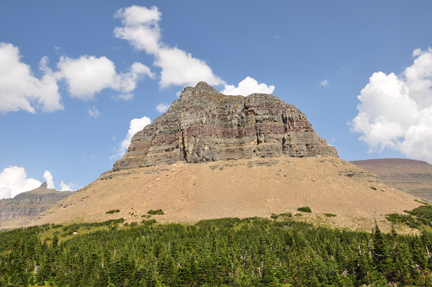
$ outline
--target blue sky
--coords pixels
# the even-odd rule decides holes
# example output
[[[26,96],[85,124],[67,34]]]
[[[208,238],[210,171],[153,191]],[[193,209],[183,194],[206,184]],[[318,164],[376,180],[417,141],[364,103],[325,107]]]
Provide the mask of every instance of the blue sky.
[[[432,162],[432,52],[429,48],[432,44],[432,2],[426,1],[114,1],[0,1],[0,198],[13,196],[46,180],[57,189],[76,189],[86,185],[111,168],[120,155],[133,119],[133,130],[162,114],[155,108],[162,104],[169,105],[184,87],[205,79],[220,91],[232,91],[240,94],[255,89],[271,93],[304,112],[318,134],[336,147],[341,158],[348,160],[391,157],[414,158]]]

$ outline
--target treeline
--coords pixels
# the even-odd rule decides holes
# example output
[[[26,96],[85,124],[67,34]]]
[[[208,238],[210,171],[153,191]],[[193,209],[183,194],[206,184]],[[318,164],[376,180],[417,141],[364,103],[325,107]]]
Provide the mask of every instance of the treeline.
[[[285,218],[281,221],[253,218],[243,219],[228,218],[202,221],[192,226],[185,226],[177,224],[156,225],[144,224],[120,227],[122,220],[105,223],[67,226],[47,225],[16,230],[0,233],[0,286],[215,286],[428,286],[432,286],[431,234],[424,232],[421,236],[399,235],[394,231],[384,235],[377,226],[373,233],[344,231],[317,227]],[[51,238],[40,240],[47,233],[54,234]],[[94,231],[82,235],[84,229]],[[78,235],[69,235],[71,231],[78,232]]]

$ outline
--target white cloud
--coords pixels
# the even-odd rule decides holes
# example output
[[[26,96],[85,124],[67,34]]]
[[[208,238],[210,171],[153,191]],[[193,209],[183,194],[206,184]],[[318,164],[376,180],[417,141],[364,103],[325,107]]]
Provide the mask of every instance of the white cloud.
[[[121,142],[119,147],[114,150],[116,150],[116,154],[112,155],[109,159],[114,159],[122,157],[127,151],[128,148],[131,142],[132,137],[139,131],[140,131],[147,125],[151,123],[151,122],[150,118],[144,116],[144,117],[137,119],[132,119],[130,123],[130,127],[127,134],[125,139]]]
[[[249,95],[253,93],[264,93],[269,94],[273,93],[275,87],[276,86],[272,85],[269,86],[263,83],[259,83],[254,79],[250,77],[247,77],[239,83],[237,88],[233,85],[225,85],[225,88],[221,93],[228,95],[241,95],[245,96]]]
[[[161,113],[165,113],[168,109],[170,106],[164,103],[161,103],[156,106],[156,110],[160,112]]]
[[[100,114],[100,113],[96,107],[94,105],[92,108],[88,108],[88,115],[95,118],[96,119]]]
[[[0,175],[0,199],[7,198],[11,198],[23,192],[31,190],[38,188],[41,184],[41,182],[37,180],[31,178],[27,178],[27,176],[24,167],[10,166],[4,169]]]
[[[140,63],[134,63],[130,68],[128,73],[124,73],[118,74],[115,69],[115,64],[106,57],[97,58],[93,56],[82,56],[77,59],[73,59],[63,56],[57,65],[60,72],[60,77],[65,79],[68,86],[71,97],[78,98],[85,101],[94,99],[95,94],[106,88],[110,88],[122,92],[120,98],[127,99],[131,99],[130,92],[134,90],[138,81],[142,80],[144,76],[155,77],[148,67]],[[124,97],[125,94],[129,96]]]
[[[126,40],[137,50],[143,50],[147,53],[155,57],[154,65],[161,68],[161,76],[159,84],[161,88],[166,88],[172,85],[178,85],[180,86],[189,85],[193,86],[200,81],[205,81],[211,85],[220,85],[226,83],[212,72],[210,67],[202,60],[192,57],[191,54],[177,48],[170,47],[161,41],[161,34],[159,26],[159,22],[161,19],[161,14],[155,6],[149,9],[145,7],[134,6],[118,10],[115,15],[116,18],[120,18],[124,27],[116,27],[114,31],[115,37]]]
[[[144,7],[134,5],[124,9],[120,9],[115,13],[115,17],[120,18],[124,27],[116,27],[114,31],[115,37],[126,40],[137,50],[144,50],[150,54],[157,54],[160,45],[159,43],[161,36],[158,24],[161,18],[161,14],[158,10],[158,8],[154,6],[149,9]]]
[[[51,173],[50,173],[47,169],[44,173],[43,177],[45,180],[47,184],[47,188],[54,189],[55,187],[53,180],[53,177]]]
[[[426,52],[416,48],[413,53],[414,63],[398,76],[393,73],[388,75],[382,72],[377,72],[372,75],[368,83],[358,97],[361,103],[357,106],[358,114],[350,123],[352,132],[361,133],[360,139],[369,145],[370,152],[381,151],[386,148],[398,150],[409,157],[424,160],[432,164],[432,50],[430,47]]]
[[[225,84],[225,82],[213,73],[210,67],[203,61],[192,57],[191,54],[177,48],[164,48],[159,50],[154,63],[155,66],[161,67],[161,79],[159,83],[162,88],[166,88],[172,85],[176,85],[183,86],[181,85],[195,86],[200,81],[204,81],[211,85],[216,85]]]
[[[60,191],[72,191],[72,190],[71,186],[67,184],[62,181],[61,181],[60,185],[61,189]]]
[[[9,43],[0,43],[0,114],[21,110],[36,114],[38,109],[44,112],[51,112],[64,109],[59,91],[58,82],[64,80],[67,85],[71,97],[83,100],[93,100],[96,94],[104,89],[109,88],[120,92],[119,99],[128,100],[133,98],[132,92],[136,87],[137,83],[147,76],[154,79],[156,75],[151,72],[150,68],[140,63],[133,63],[126,73],[116,73],[115,64],[106,57],[82,56],[77,59],[62,56],[57,64],[58,71],[53,72],[48,66],[48,57],[43,57],[39,64],[39,68],[43,75],[41,79],[36,78],[28,65],[22,63],[18,48]]]
[[[22,110],[27,112],[34,113],[39,109],[44,112],[51,112],[65,109],[60,102],[60,95],[58,91],[58,87],[55,74],[47,67],[48,57],[43,57],[40,62],[39,68],[44,74],[41,79],[36,78],[28,65],[21,62],[21,57],[19,53],[19,49],[11,44],[5,43],[0,43],[0,113],[4,114],[11,112]]]
[[[320,82],[320,86],[326,87],[329,83],[326,78],[324,81]]]

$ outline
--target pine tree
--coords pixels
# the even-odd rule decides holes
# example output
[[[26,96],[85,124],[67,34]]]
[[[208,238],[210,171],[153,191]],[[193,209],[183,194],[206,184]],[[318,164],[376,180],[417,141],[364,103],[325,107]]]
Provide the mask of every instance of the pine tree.
[[[384,274],[388,274],[389,270],[389,264],[390,258],[386,249],[385,244],[384,237],[379,228],[378,225],[375,225],[375,231],[372,238],[373,239],[372,250],[374,258],[376,262],[377,270],[378,272],[382,272]]]

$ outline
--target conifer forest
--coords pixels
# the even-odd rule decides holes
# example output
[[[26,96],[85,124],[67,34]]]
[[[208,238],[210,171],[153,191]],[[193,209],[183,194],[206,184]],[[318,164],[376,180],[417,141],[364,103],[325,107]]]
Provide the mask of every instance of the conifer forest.
[[[432,238],[430,232],[430,207],[426,206],[423,213],[418,210],[403,216],[389,215],[388,219],[395,224],[416,223],[422,235],[400,235],[394,230],[386,235],[376,226],[372,233],[317,227],[293,220],[288,213],[274,219],[252,218],[227,218],[201,221],[193,225],[169,224],[157,224],[154,219],[144,220],[140,223],[126,224],[122,218],[99,223],[87,223],[67,225],[57,225],[49,224],[13,230],[0,233],[0,286],[432,286]]]

